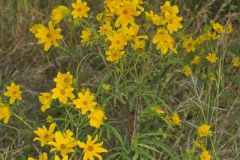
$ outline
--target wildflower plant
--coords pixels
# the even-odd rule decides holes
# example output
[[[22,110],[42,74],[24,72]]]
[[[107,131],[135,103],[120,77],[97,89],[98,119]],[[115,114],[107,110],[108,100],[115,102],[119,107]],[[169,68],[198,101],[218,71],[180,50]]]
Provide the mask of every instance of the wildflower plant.
[[[206,20],[205,25],[200,31],[192,32],[188,28],[188,19],[184,16],[185,11],[179,4],[172,1],[116,0],[103,0],[98,2],[86,0],[73,0],[51,8],[50,14],[42,21],[37,22],[29,29],[43,53],[41,58],[48,61],[53,70],[47,70],[51,76],[46,82],[49,87],[41,88],[41,92],[31,93],[36,97],[37,103],[33,109],[38,111],[39,120],[35,122],[26,118],[32,115],[19,116],[14,111],[14,107],[24,106],[25,100],[29,94],[28,89],[23,87],[19,84],[13,82],[3,87],[0,96],[0,121],[7,125],[13,115],[28,128],[33,142],[32,149],[24,159],[55,160],[81,159],[86,160],[104,159],[113,160],[164,159],[203,160],[220,159],[217,137],[218,136],[217,123],[213,118],[220,115],[222,110],[221,98],[225,89],[222,81],[224,64],[238,71],[240,67],[240,59],[238,54],[226,55],[228,47],[225,43],[234,31],[234,25],[228,21]]]
[[[182,30],[184,20],[178,6],[166,1],[159,6],[160,11],[156,12],[152,10],[145,9],[146,3],[140,0],[105,0],[102,7],[102,11],[96,15],[95,20],[92,19],[91,9],[87,1],[78,0],[70,5],[72,8],[61,6],[56,7],[52,12],[49,24],[49,30],[45,29],[45,32],[55,32],[55,36],[51,36],[52,39],[47,42],[42,40],[50,37],[40,37],[39,34],[44,35],[40,26],[38,30],[35,24],[31,30],[40,41],[45,44],[45,52],[49,49],[51,45],[58,46],[58,41],[63,40],[62,46],[64,51],[71,52],[66,41],[64,41],[64,35],[60,34],[60,22],[68,16],[68,25],[72,25],[80,29],[79,40],[80,45],[84,48],[96,48],[109,75],[109,81],[115,86],[110,86],[115,88],[117,83],[111,81],[116,80],[116,77],[121,76],[133,77],[133,81],[126,85],[130,85],[135,82],[136,88],[131,91],[124,92],[122,96],[118,91],[116,96],[123,100],[115,103],[127,106],[128,118],[133,112],[138,118],[134,120],[139,127],[142,122],[141,117],[150,114],[155,115],[163,121],[163,127],[176,128],[181,128],[184,121],[182,114],[172,110],[165,102],[163,104],[169,107],[164,109],[160,107],[153,107],[149,111],[147,106],[153,106],[149,103],[152,101],[158,106],[158,100],[141,94],[141,82],[137,79],[136,72],[141,72],[140,68],[130,68],[136,66],[155,57],[156,61],[168,61],[168,59],[178,59],[177,62],[183,60],[182,62],[176,64],[182,66],[182,72],[186,78],[195,76],[194,70],[197,66],[207,62],[209,66],[218,62],[219,55],[216,51],[212,50],[202,52],[198,49],[208,41],[212,43],[219,40],[223,34],[230,34],[232,31],[232,25],[228,25],[226,31],[221,24],[213,21],[209,22],[211,29],[207,29],[198,35],[188,35]],[[88,126],[99,130],[103,126],[102,133],[105,129],[111,130],[122,144],[124,149],[120,152],[126,152],[125,145],[122,141],[120,134],[114,127],[109,124],[104,125],[108,120],[105,111],[97,101],[100,95],[108,94],[109,90],[104,89],[106,93],[100,93],[98,89],[96,96],[89,88],[78,86],[78,83],[74,83],[74,78],[69,72],[63,73],[59,72],[54,81],[57,85],[52,90],[42,93],[39,97],[42,107],[42,111],[50,109],[52,101],[57,100],[60,105],[73,108],[88,121]],[[199,139],[193,142],[202,151],[199,159],[211,159],[210,154],[200,140],[211,135],[210,126],[204,124],[198,128]],[[84,155],[83,159],[94,159],[92,158],[103,159],[97,153],[107,152],[105,149],[95,149],[88,146],[91,141],[88,134],[88,140],[86,144],[79,142],[79,146],[84,149]],[[128,135],[127,138],[130,144],[134,144],[138,137],[136,133],[138,129],[131,131],[131,126],[128,126],[127,131]],[[140,157],[148,154],[141,154],[143,148],[133,145],[135,153],[134,157]],[[140,17],[149,25],[148,31],[143,24],[138,24]],[[165,152],[170,157],[178,157],[169,150]],[[134,104],[126,99],[130,96],[134,100],[140,104]],[[235,56],[232,62],[233,66],[237,67],[237,59]],[[159,67],[158,64],[153,63],[152,69]],[[147,76],[151,77],[155,74],[148,71]],[[56,144],[54,150],[62,150]],[[94,21],[98,21],[96,26],[91,25]],[[125,72],[128,66],[130,69],[130,73]],[[69,153],[65,152],[60,155],[64,156]],[[73,144],[75,140],[69,137]],[[64,140],[64,134],[59,132],[59,136],[61,133]],[[130,60],[136,58],[136,62]],[[52,145],[57,142],[50,142]],[[105,83],[102,88],[106,88]],[[152,141],[151,145],[156,145]],[[74,152],[71,147],[70,152]],[[147,80],[151,81],[152,77]],[[92,154],[91,151],[97,152]],[[110,95],[110,99],[113,99]],[[146,32],[151,31],[152,33]]]

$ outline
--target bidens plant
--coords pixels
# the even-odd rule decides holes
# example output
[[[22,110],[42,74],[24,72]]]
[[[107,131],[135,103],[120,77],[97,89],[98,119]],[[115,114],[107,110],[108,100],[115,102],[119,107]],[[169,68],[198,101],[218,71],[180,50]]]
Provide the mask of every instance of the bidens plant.
[[[186,10],[171,1],[115,0],[89,1],[85,0],[76,0],[67,5],[60,5],[53,8],[49,17],[43,24],[35,24],[30,29],[36,39],[36,43],[41,46],[48,55],[44,55],[54,68],[50,78],[49,87],[41,88],[38,97],[39,108],[42,119],[35,123],[27,119],[27,116],[18,116],[15,112],[15,108],[26,105],[21,89],[25,89],[14,82],[3,87],[0,100],[0,119],[6,127],[12,115],[30,129],[34,143],[32,148],[35,152],[28,154],[28,160],[53,160],[81,159],[86,160],[105,159],[112,160],[165,159],[204,160],[219,159],[217,153],[221,148],[217,147],[219,142],[217,129],[218,119],[214,121],[214,117],[218,117],[223,109],[220,99],[226,87],[222,81],[224,75],[222,69],[226,65],[230,65],[234,72],[240,68],[240,57],[234,53],[225,54],[228,48],[226,43],[234,30],[230,20],[225,23],[217,20],[219,19],[205,21],[205,26],[195,32],[188,29],[188,19],[184,18]],[[51,56],[59,53],[59,56]],[[26,96],[30,93],[26,90]]]

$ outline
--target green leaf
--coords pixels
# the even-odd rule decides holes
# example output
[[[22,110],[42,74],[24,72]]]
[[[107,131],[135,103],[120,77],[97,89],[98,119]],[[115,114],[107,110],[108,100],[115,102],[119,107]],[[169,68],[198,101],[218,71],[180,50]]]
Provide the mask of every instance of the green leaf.
[[[105,124],[106,128],[107,126],[113,134],[119,141],[123,147],[125,151],[125,149],[126,149],[122,138],[120,133],[113,127],[109,125]]]
[[[137,153],[135,153],[132,159],[133,160],[138,160],[139,156],[139,154]]]
[[[140,155],[143,155],[141,157],[145,160],[150,159],[151,160],[156,160],[156,158],[155,158],[149,153],[143,149],[142,148],[138,148],[137,150]],[[143,156],[145,157],[142,157]],[[147,158],[148,159],[146,159],[146,158]]]
[[[148,140],[144,141],[144,144],[149,144],[151,147],[153,145],[161,149],[170,156],[175,159],[176,159],[176,157],[170,147],[169,147],[162,142],[160,141],[155,141]]]

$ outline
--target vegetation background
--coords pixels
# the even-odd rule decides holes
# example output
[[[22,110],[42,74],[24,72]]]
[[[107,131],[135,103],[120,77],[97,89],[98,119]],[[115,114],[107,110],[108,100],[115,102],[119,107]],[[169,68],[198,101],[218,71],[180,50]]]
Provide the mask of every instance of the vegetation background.
[[[24,105],[20,108],[15,108],[15,112],[21,114],[20,118],[30,124],[35,128],[45,120],[46,116],[39,110],[38,94],[49,89],[54,85],[52,81],[58,71],[70,71],[80,81],[82,85],[97,90],[99,84],[103,81],[107,79],[103,65],[99,58],[92,58],[96,56],[96,50],[78,48],[72,52],[77,54],[67,54],[58,49],[50,51],[49,53],[44,53],[42,46],[37,46],[33,35],[29,32],[29,28],[33,25],[37,23],[47,24],[49,15],[54,7],[61,4],[69,6],[73,1],[59,0],[0,0],[0,87],[2,88],[10,81],[15,81],[19,83],[24,92]],[[174,130],[176,133],[174,139],[167,142],[170,147],[170,151],[181,154],[186,151],[182,149],[192,145],[196,130],[195,124],[203,122],[202,116],[196,108],[199,104],[203,104],[208,108],[213,105],[214,108],[205,113],[206,117],[213,125],[213,130],[215,134],[211,139],[211,147],[213,147],[213,159],[226,160],[240,160],[240,72],[229,65],[224,65],[216,72],[218,76],[217,82],[213,84],[209,82],[200,82],[193,79],[179,78],[180,70],[175,66],[164,64],[160,67],[163,70],[155,70],[150,62],[146,57],[145,61],[139,61],[138,68],[130,68],[128,74],[121,73],[121,76],[110,84],[116,88],[128,85],[128,90],[124,91],[124,94],[132,98],[132,102],[140,108],[142,103],[136,104],[144,95],[149,94],[161,97],[160,101],[164,104],[166,103],[182,113],[181,116],[184,122],[184,130],[178,129]],[[184,17],[184,31],[193,34],[201,33],[205,25],[212,19],[225,24],[229,19],[234,25],[234,35],[227,43],[230,47],[227,48],[226,55],[230,52],[240,56],[240,0],[176,0],[172,3],[179,5],[180,15]],[[13,118],[8,125],[0,124],[0,159],[17,159],[23,155],[28,156],[30,150],[34,151],[32,139],[33,138],[32,131],[24,129],[25,125],[19,119]],[[117,127],[121,133],[124,133],[125,126],[129,123],[129,118],[124,111],[116,113],[122,116],[115,116],[120,118],[116,120],[113,112],[110,119]],[[139,131],[139,140],[142,146],[138,146],[141,153],[144,142],[140,140],[144,136],[148,136],[144,132],[154,129],[158,123],[150,121],[147,118],[139,121],[144,121],[150,125],[143,130]],[[117,133],[115,133],[118,140],[122,139],[124,144],[128,149],[126,156],[131,154],[131,148],[137,147],[133,145],[128,136],[119,138]],[[93,0],[88,2],[91,9],[91,14],[94,15],[100,11],[100,4],[102,1]],[[160,0],[151,0],[151,4],[156,4],[154,10],[159,10],[159,5],[164,2]],[[198,68],[199,75],[204,77],[208,67],[204,69]],[[127,110],[132,104],[121,104],[123,110]],[[114,106],[121,103],[116,100],[110,106]],[[79,42],[79,36],[75,36],[74,42]],[[113,140],[109,146],[113,146],[118,143]],[[125,101],[126,97],[120,96],[120,101]],[[61,114],[59,111],[51,111],[56,115]],[[228,58],[222,59],[226,62],[231,62]],[[129,114],[134,115],[136,108],[133,112],[129,111]],[[79,30],[76,35],[81,35]],[[71,125],[66,121],[66,126]],[[152,152],[149,147],[147,152]],[[125,78],[129,82],[124,83]],[[150,147],[156,144],[149,144]],[[124,66],[125,71],[128,67]],[[159,154],[161,158],[161,149]],[[134,62],[129,62],[129,65]]]

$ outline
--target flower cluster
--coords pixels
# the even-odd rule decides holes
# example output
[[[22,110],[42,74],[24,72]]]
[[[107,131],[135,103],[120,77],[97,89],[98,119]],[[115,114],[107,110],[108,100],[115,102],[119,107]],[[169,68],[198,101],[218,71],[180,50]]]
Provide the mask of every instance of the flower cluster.
[[[104,11],[98,15],[98,20],[101,21],[98,33],[105,38],[109,45],[107,45],[106,58],[107,61],[118,63],[118,62],[126,53],[125,49],[128,44],[130,44],[133,50],[137,50],[144,49],[145,45],[145,41],[149,37],[145,35],[139,35],[140,27],[135,20],[136,17],[139,17],[144,10],[142,6],[142,2],[138,0],[106,0],[104,6]]]
[[[9,100],[3,101],[6,99],[2,99],[0,96],[0,120],[4,120],[3,121],[5,124],[8,123],[9,119],[11,115],[11,111],[10,106],[15,104],[17,100],[22,100],[22,92],[19,85],[18,85],[13,82],[8,86],[6,87],[6,91],[4,92],[4,96],[7,98],[9,98]]]
[[[166,113],[161,107],[157,106],[155,108],[154,106],[154,111],[157,115],[158,116],[165,117],[168,122],[172,125],[180,126],[182,122],[182,121],[180,117],[177,112],[173,112],[171,115],[167,115]]]
[[[85,143],[75,139],[74,136],[73,132],[69,129],[63,132],[59,131],[55,131],[56,127],[56,123],[52,123],[49,128],[48,130],[45,125],[44,125],[33,132],[38,136],[33,140],[35,141],[39,141],[41,145],[41,147],[50,146],[50,153],[55,153],[55,160],[60,160],[60,156],[61,154],[62,160],[68,160],[69,154],[73,153],[76,149],[82,148],[84,154],[83,159],[86,160],[90,160],[95,158],[93,157],[99,158],[97,159],[102,159],[102,157],[99,153],[109,152],[104,148],[103,147],[102,148],[103,142],[97,143],[98,139],[98,134],[93,140],[91,135],[87,135],[87,142]],[[43,153],[39,155],[39,160],[44,159],[44,160],[48,160],[48,155],[45,151]],[[28,160],[34,160],[34,158],[30,157],[29,156]]]
[[[112,86],[103,82],[102,89],[104,94],[109,93],[107,100],[100,100],[102,91],[84,87],[80,85],[70,72],[58,72],[53,80],[54,86],[38,95],[38,99],[41,105],[41,110],[47,117],[47,121],[50,125],[37,128],[34,132],[36,136],[33,141],[38,141],[42,150],[37,159],[42,160],[54,159],[59,160],[66,160],[82,154],[82,160],[103,159],[101,154],[109,151],[103,147],[103,142],[98,142],[98,138],[106,131],[109,139],[110,132],[114,132],[114,136],[122,143],[124,150],[119,149],[121,153],[126,150],[121,136],[115,128],[105,123],[106,118],[104,106],[110,101],[115,100],[109,104],[124,104],[127,108],[127,118],[128,128],[120,130],[120,134],[126,130],[130,146],[131,151],[126,154],[130,155],[134,152],[134,159],[143,159],[140,152],[144,150],[138,148],[153,149],[149,152],[158,151],[157,146],[151,147],[155,142],[138,145],[136,141],[148,136],[142,136],[138,131],[145,119],[141,119],[142,111],[150,103],[162,100],[154,94],[159,91],[150,92],[157,81],[163,86],[169,82],[178,81],[170,76],[175,76],[175,72],[162,81],[152,76],[159,75],[157,70],[168,70],[169,66],[180,67],[181,78],[190,79],[197,83],[206,75],[195,78],[195,69],[203,68],[210,72],[219,64],[227,62],[229,54],[226,61],[221,54],[220,43],[234,31],[231,23],[223,24],[212,20],[206,24],[205,28],[191,35],[183,26],[184,20],[178,6],[167,0],[157,6],[157,9],[147,9],[151,5],[141,0],[104,0],[98,8],[99,12],[95,15],[90,8],[91,4],[84,0],[75,0],[70,6],[59,5],[53,8],[46,24],[35,24],[29,29],[37,40],[37,44],[42,45],[45,52],[50,52],[54,45],[74,58],[76,53],[75,48],[82,50],[99,54],[95,57],[99,64],[104,64],[107,68],[102,73],[108,72],[110,83],[116,83],[116,93],[110,93]],[[4,123],[8,123],[12,111],[10,107],[22,99],[22,92],[19,85],[11,83],[0,98],[0,118]],[[201,124],[197,130],[197,136],[193,141],[193,150],[199,160],[211,160],[212,156],[208,144],[209,137],[213,134],[209,124]],[[167,123],[166,132],[170,133],[176,127],[182,129],[187,118],[183,120],[176,109],[169,112],[158,106],[151,109],[151,116],[156,115]],[[69,125],[78,126],[91,130],[79,135],[79,130],[68,126],[64,128],[59,123],[58,118],[54,118],[50,111],[57,107],[66,111],[67,115],[77,117],[77,122]],[[230,64],[236,69],[240,69],[240,57],[232,53],[230,57]],[[206,96],[198,95],[198,84],[193,87],[199,101]],[[209,73],[210,81],[216,80],[215,73]],[[115,116],[115,111],[110,110],[111,116]],[[137,57],[136,61],[128,58]],[[152,66],[146,69],[145,64]],[[81,125],[77,124],[80,121],[84,121]],[[29,156],[28,160],[36,159]],[[160,134],[150,133],[151,136]],[[161,93],[166,88],[162,87]],[[87,140],[82,143],[81,139]],[[219,78],[221,71],[219,67]],[[73,38],[77,34],[77,39]],[[129,70],[124,69],[129,66]],[[195,95],[190,100],[195,99]]]
[[[193,141],[193,143],[196,148],[201,150],[201,154],[199,156],[200,160],[211,160],[211,155],[207,149],[206,150],[207,144],[207,137],[211,136],[212,134],[212,132],[209,125],[207,124],[203,124],[199,126],[197,131],[198,135],[197,139]]]
[[[153,38],[153,43],[157,45],[157,49],[159,49],[164,56],[168,51],[169,49],[173,51],[175,53],[177,53],[177,51],[175,47],[175,41],[172,35],[170,35],[174,32],[178,32],[177,31],[182,28],[182,23],[181,25],[182,18],[177,15],[179,12],[178,6],[174,5],[175,6],[171,6],[170,1],[166,1],[163,6],[160,7],[161,11],[161,15],[159,15],[152,12],[154,11],[146,12],[146,15],[151,21],[152,22],[158,26],[160,26],[155,35]],[[156,16],[160,23],[154,23],[156,20]]]
[[[192,68],[196,65],[205,60],[211,64],[215,64],[218,60],[218,52],[211,50],[204,54],[197,52],[201,47],[199,46],[206,44],[207,41],[216,41],[220,39],[222,35],[232,33],[233,29],[231,22],[225,26],[212,20],[210,22],[210,27],[203,31],[205,32],[194,37],[178,31],[183,27],[182,23],[183,19],[179,14],[179,9],[177,5],[172,5],[169,1],[165,1],[165,3],[160,6],[160,13],[157,13],[152,10],[146,12],[143,5],[146,4],[141,0],[105,0],[103,10],[95,16],[99,22],[98,29],[90,26],[87,21],[89,17],[89,13],[90,9],[87,2],[83,2],[82,0],[77,0],[76,2],[71,4],[72,10],[62,5],[58,6],[52,10],[50,20],[47,27],[41,24],[34,25],[30,30],[35,36],[35,37],[39,39],[38,44],[44,44],[44,50],[47,52],[52,45],[59,46],[59,40],[63,40],[63,36],[61,34],[61,30],[58,26],[61,21],[68,16],[68,23],[73,23],[69,25],[80,26],[83,27],[80,37],[80,41],[83,46],[90,46],[94,44],[100,46],[105,50],[106,60],[110,62],[118,63],[120,59],[130,51],[144,52],[146,48],[146,43],[150,36],[152,39],[152,43],[156,44],[156,48],[160,51],[162,55],[166,55],[170,51],[177,54],[181,47],[188,53],[194,53],[188,56],[192,58],[187,64],[184,64],[182,71],[186,76],[190,76],[192,73]],[[137,24],[138,18],[144,16],[142,13],[146,13],[145,14],[145,20],[151,22],[150,26],[153,31],[157,28],[154,35],[149,34],[149,35],[142,33],[143,31],[142,26]],[[236,56],[234,56],[232,62],[233,67],[239,68],[239,64]],[[178,39],[179,35],[184,35]]]
[[[211,20],[210,22],[211,26],[211,28],[206,29],[204,33],[199,35],[195,38],[191,37],[186,38],[183,42],[182,44],[182,48],[188,53],[193,53],[188,55],[190,58],[191,56],[190,62],[188,62],[188,65],[185,65],[182,70],[182,71],[186,76],[190,76],[192,73],[192,68],[196,65],[200,64],[200,62],[203,62],[204,64],[204,60],[210,64],[214,64],[217,63],[218,59],[218,54],[214,51],[205,52],[204,54],[199,54],[202,52],[197,52],[199,48],[199,51],[203,45],[210,41],[212,42],[220,40],[221,36],[224,34],[228,34],[232,33],[233,29],[231,24],[228,24],[224,29],[224,26],[219,23],[215,23],[215,22]],[[237,59],[234,56],[233,61]],[[232,63],[233,67],[235,63]],[[190,66],[191,64],[191,68]]]
[[[58,72],[57,77],[53,79],[56,84],[56,87],[51,90],[51,92],[45,92],[40,94],[39,99],[40,103],[42,104],[41,109],[44,112],[51,107],[51,105],[52,101],[56,99],[62,104],[66,106],[72,106],[72,105],[76,108],[84,115],[88,114],[89,122],[90,126],[94,127],[95,128],[99,128],[103,123],[106,118],[104,111],[98,106],[94,95],[89,89],[83,88],[82,91],[78,92],[77,96],[76,97],[74,93],[73,82],[73,78],[70,72],[64,73]]]

